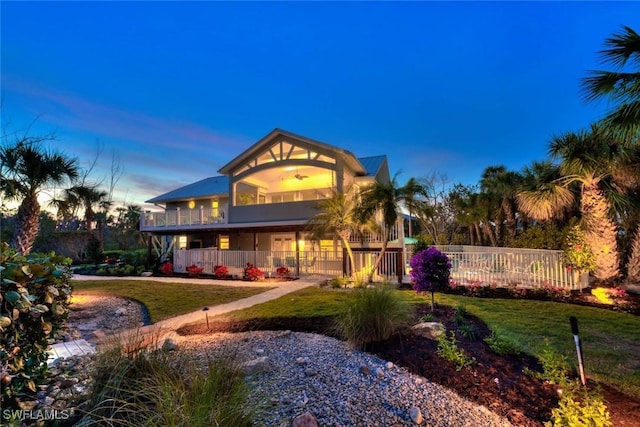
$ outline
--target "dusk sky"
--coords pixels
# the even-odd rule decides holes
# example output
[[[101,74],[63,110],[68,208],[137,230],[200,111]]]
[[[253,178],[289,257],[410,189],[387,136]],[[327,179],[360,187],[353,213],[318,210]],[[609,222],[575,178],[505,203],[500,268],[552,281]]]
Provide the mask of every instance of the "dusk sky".
[[[116,203],[137,204],[172,189],[216,174],[220,167],[276,127],[352,151],[358,157],[387,154],[392,175],[400,171],[399,182],[435,173],[446,175],[451,183],[476,184],[486,166],[504,164],[509,170],[520,170],[534,160],[546,160],[547,144],[553,135],[579,130],[601,118],[607,104],[585,104],[580,93],[580,81],[589,69],[612,69],[599,63],[603,40],[626,25],[640,32],[640,2],[390,2],[191,2],[1,2],[1,60],[2,126],[5,132],[57,133],[56,147],[88,166],[99,146],[104,147],[93,180],[107,180],[113,152],[117,153],[124,171],[116,192]]]

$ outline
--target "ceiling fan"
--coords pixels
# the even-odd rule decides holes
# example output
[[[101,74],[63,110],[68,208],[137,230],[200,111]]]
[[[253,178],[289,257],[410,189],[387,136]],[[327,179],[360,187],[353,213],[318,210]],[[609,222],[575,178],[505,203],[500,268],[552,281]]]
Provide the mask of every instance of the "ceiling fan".
[[[299,170],[296,170],[296,174],[294,176],[296,179],[301,180],[302,180],[309,177],[310,176],[305,175],[301,175],[298,171]]]

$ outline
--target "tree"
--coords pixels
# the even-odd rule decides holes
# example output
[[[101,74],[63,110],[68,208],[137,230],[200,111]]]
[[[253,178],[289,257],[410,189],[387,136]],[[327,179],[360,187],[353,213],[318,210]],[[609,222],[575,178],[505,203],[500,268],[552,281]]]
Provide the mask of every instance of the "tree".
[[[560,178],[541,184],[537,190],[523,190],[517,195],[520,208],[528,215],[539,220],[549,219],[559,212],[572,206],[576,197],[579,201],[579,209],[581,216],[581,224],[586,234],[586,240],[594,251],[597,267],[594,276],[601,280],[610,280],[618,276],[620,270],[617,240],[618,226],[613,219],[618,217],[628,209],[630,202],[624,191],[623,182],[618,178],[631,168],[637,167],[638,161],[636,150],[627,150],[627,146],[620,142],[599,126],[593,125],[589,130],[576,133],[569,133],[555,138],[550,142],[549,152],[552,158],[560,161],[559,166]]]
[[[410,179],[407,186],[399,186],[397,182],[397,177],[394,178],[388,182],[377,182],[361,190],[359,196],[360,200],[356,209],[356,217],[359,223],[363,224],[380,214],[382,222],[382,246],[379,254],[372,268],[368,274],[368,281],[373,282],[373,276],[385,254],[390,238],[391,231],[397,221],[400,210],[400,204],[406,201],[408,196],[412,198],[415,194],[416,182]]]
[[[519,173],[507,170],[503,165],[498,166],[488,166],[483,172],[480,184],[481,191],[488,194],[490,199],[495,200],[497,209],[494,220],[497,236],[497,241],[501,240],[503,222],[507,232],[507,236],[504,242],[506,246],[512,245],[515,240],[517,231],[517,212],[516,193],[522,180],[522,176]]]
[[[360,224],[355,215],[355,211],[357,205],[354,190],[350,187],[343,192],[339,192],[334,189],[330,197],[318,201],[316,205],[317,213],[309,220],[308,225],[311,230],[312,238],[316,240],[321,239],[330,234],[334,234],[338,236],[347,252],[350,263],[350,272],[355,264],[352,250],[349,242],[352,232],[360,228]]]
[[[606,48],[599,52],[604,64],[611,64],[616,67],[618,71],[610,71],[592,70],[588,72],[589,76],[583,79],[582,88],[586,98],[589,102],[606,98],[615,106],[603,119],[603,124],[608,128],[612,129],[620,134],[637,138],[640,134],[640,35],[629,27],[624,26],[620,32],[615,33],[603,42]],[[622,70],[629,64],[635,71],[626,72]]]
[[[412,237],[413,232],[412,227],[412,220],[413,214],[417,212],[420,208],[421,202],[420,198],[428,196],[425,188],[419,181],[412,177],[407,182],[403,188],[404,190],[404,203],[409,215],[408,230],[409,237]]]
[[[434,297],[434,292],[447,289],[450,285],[449,281],[450,275],[451,264],[447,256],[434,247],[430,247],[416,253],[410,260],[412,282],[413,289],[418,293],[431,292],[431,310],[434,311],[435,302]]]
[[[631,253],[630,254],[629,261],[627,265],[627,277],[630,283],[640,283],[640,226],[635,231],[635,237],[632,241]]]
[[[1,175],[0,180],[2,191],[7,199],[20,201],[11,244],[17,251],[23,254],[29,254],[39,230],[39,223],[40,205],[38,201],[38,195],[50,185],[62,185],[78,177],[77,160],[59,152],[48,150],[43,147],[42,143],[54,137],[37,137],[23,136],[12,144],[3,145],[0,149],[0,155]]]

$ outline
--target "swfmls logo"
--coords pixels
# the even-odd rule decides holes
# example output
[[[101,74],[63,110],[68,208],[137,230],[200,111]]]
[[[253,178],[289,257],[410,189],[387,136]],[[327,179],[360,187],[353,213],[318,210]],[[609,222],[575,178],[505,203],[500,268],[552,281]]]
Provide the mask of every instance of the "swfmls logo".
[[[18,410],[6,409],[1,411],[1,420],[14,420],[25,421],[29,420],[33,421],[42,420],[68,420],[72,415],[69,410],[43,409],[35,410]]]

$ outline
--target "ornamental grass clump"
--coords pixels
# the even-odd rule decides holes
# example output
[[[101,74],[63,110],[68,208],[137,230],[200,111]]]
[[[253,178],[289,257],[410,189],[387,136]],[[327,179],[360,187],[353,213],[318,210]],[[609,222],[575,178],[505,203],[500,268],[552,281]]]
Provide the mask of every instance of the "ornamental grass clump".
[[[372,288],[363,288],[355,290],[355,296],[347,302],[344,309],[336,318],[335,327],[339,335],[346,339],[353,348],[364,349],[368,343],[386,340],[400,328],[408,324],[411,314],[407,300],[399,293],[394,291],[385,285]]]
[[[445,290],[449,287],[449,283],[451,263],[446,255],[434,247],[429,248],[418,252],[411,258],[410,263],[413,288],[417,293],[431,292],[431,309],[433,312],[435,304],[434,292]]]

